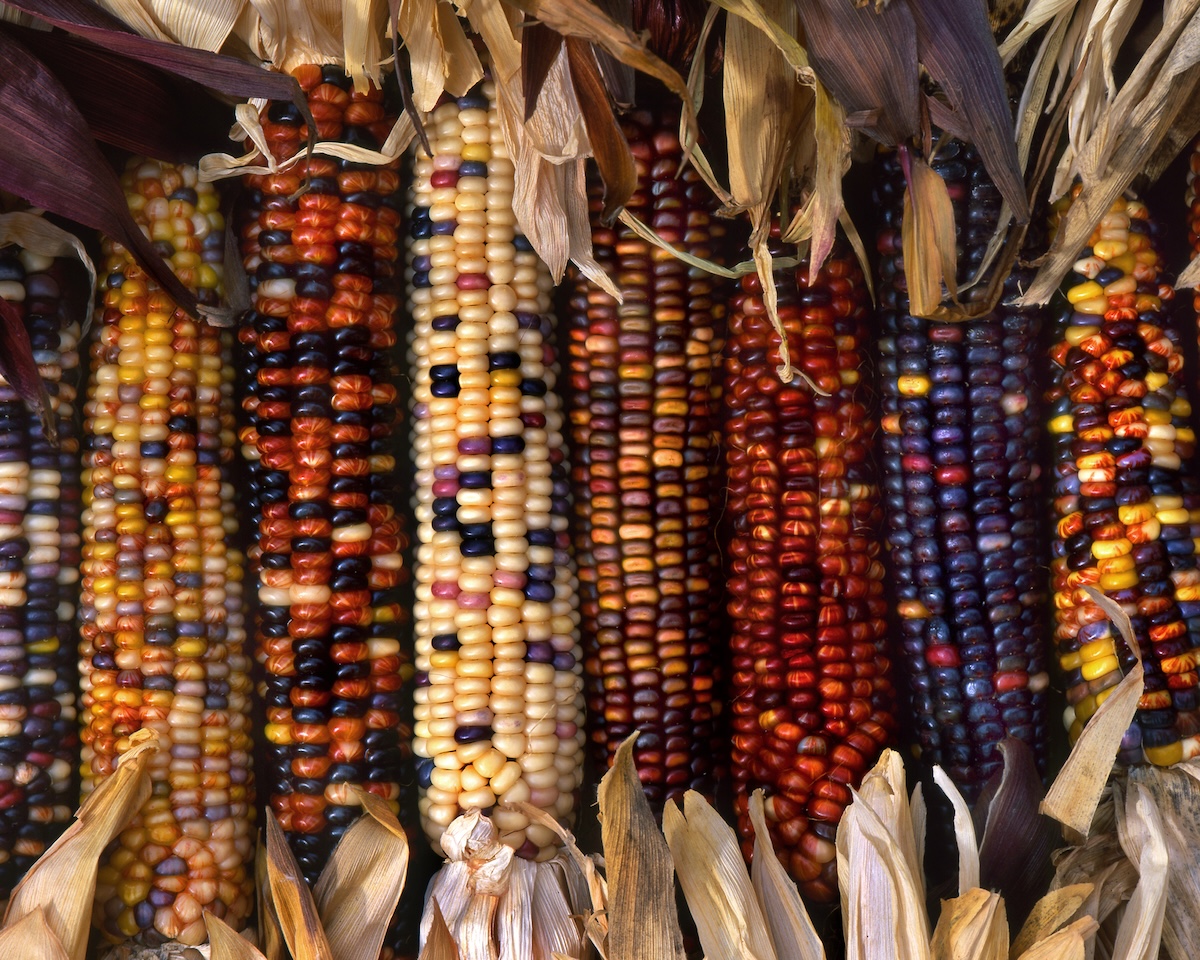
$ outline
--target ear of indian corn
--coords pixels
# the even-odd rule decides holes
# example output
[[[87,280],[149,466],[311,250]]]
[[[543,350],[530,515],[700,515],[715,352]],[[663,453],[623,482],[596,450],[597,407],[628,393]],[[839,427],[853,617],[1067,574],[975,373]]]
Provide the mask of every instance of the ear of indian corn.
[[[894,576],[901,649],[910,687],[909,724],[924,771],[940,764],[970,803],[1004,762],[998,746],[1009,735],[1029,743],[1044,770],[1047,744],[1046,693],[1048,685],[1041,620],[1045,595],[1041,553],[1038,446],[1039,406],[1034,363],[1041,311],[1000,306],[984,317],[951,324],[911,316],[900,252],[902,176],[898,159],[885,156],[876,197],[884,219],[879,233],[881,337],[879,341],[883,458],[890,571]],[[961,273],[968,278],[979,268],[1001,202],[973,148],[942,135],[932,167],[947,181],[959,231]],[[1015,297],[1026,274],[1017,270],[1005,290],[1005,297]]]
[[[1055,475],[1055,533],[1052,556],[1056,650],[1067,688],[1067,723],[1073,740],[1135,659],[1102,610],[1082,589],[1091,585],[1122,605],[1128,614],[1145,666],[1145,692],[1122,746],[1121,759],[1167,765],[1200,753],[1200,699],[1197,670],[1200,647],[1200,574],[1196,554],[1200,525],[1200,495],[1180,341],[1168,314],[1174,291],[1162,276],[1153,240],[1155,229],[1144,204],[1130,197],[1118,199],[1100,224],[1068,278],[1050,353],[1053,377],[1048,396]]]
[[[409,301],[415,327],[411,343],[417,515],[415,744],[422,824],[434,846],[453,818],[474,807],[490,812],[504,842],[524,857],[542,860],[553,855],[557,839],[551,831],[501,804],[521,799],[565,821],[574,813],[582,774],[582,688],[576,587],[567,528],[568,494],[554,345],[549,274],[517,227],[512,207],[514,166],[506,151],[492,82],[486,81],[458,100],[445,100],[433,111],[427,129],[434,155],[415,154],[408,269]]]
[[[79,744],[76,710],[78,677],[75,666],[74,622],[79,560],[79,441],[75,418],[79,322],[68,315],[66,288],[69,279],[62,263],[10,245],[0,250],[0,295],[21,313],[37,365],[50,399],[50,412],[58,431],[58,444],[49,443],[39,418],[29,411],[14,388],[0,377],[0,896],[5,897],[68,823],[75,805],[74,776]]]
[[[403,758],[402,691],[411,671],[398,639],[404,615],[398,596],[406,538],[396,512],[390,440],[398,414],[391,356],[397,307],[398,161],[378,166],[314,155],[281,173],[248,176],[241,240],[243,261],[252,284],[253,311],[239,332],[246,422],[239,435],[249,467],[256,536],[251,554],[257,581],[256,655],[263,672],[259,689],[266,715],[266,798],[287,836],[306,880],[314,884],[336,841],[362,812],[354,787],[374,793],[398,810]],[[307,65],[294,72],[308,99],[321,140],[378,149],[392,127],[379,90],[356,93],[339,67]],[[260,117],[274,159],[281,161],[303,151],[305,127],[292,105],[272,102]]]
[[[88,397],[85,405],[82,623],[80,630],[83,748],[82,787],[85,794],[111,773],[135,730],[153,729],[163,745],[151,764],[152,796],[104,858],[97,876],[95,922],[109,937],[154,936],[195,944],[205,941],[204,909],[239,927],[252,908],[253,829],[249,665],[243,651],[242,556],[227,543],[236,531],[230,470],[234,430],[229,336],[180,312],[117,243],[106,240],[104,297],[94,319]],[[201,303],[216,304],[220,295],[224,226],[212,185],[198,183],[196,168],[133,160],[122,177],[132,214]]]
[[[713,277],[670,256],[623,225],[602,226],[602,184],[590,189],[594,255],[624,294],[623,305],[578,275],[571,296],[569,397],[573,444],[573,484],[588,702],[588,730],[599,764],[608,766],[622,742],[637,730],[634,758],[648,798],[656,809],[692,788],[713,797],[722,751],[717,729],[720,701],[714,689],[722,628],[720,559],[716,539],[720,377],[714,373],[723,345],[725,304]],[[714,258],[724,230],[712,220],[711,194],[691,168],[677,178],[682,152],[669,111],[632,113],[622,124],[638,169],[638,188],[625,206],[668,241],[699,257]]]
[[[855,259],[836,252],[809,285],[807,264],[775,273],[779,307],[793,363],[822,393],[798,377],[786,385],[779,380],[780,338],[768,316],[757,277],[746,277],[731,306],[724,383],[724,436],[728,491],[728,611],[731,621],[734,804],[747,857],[754,841],[747,803],[754,788],[767,789],[766,812],[776,850],[805,895],[828,902],[837,896],[834,840],[838,822],[854,787],[893,735],[895,705],[888,655],[879,532],[880,498],[868,451],[874,425],[862,376],[869,298]]]

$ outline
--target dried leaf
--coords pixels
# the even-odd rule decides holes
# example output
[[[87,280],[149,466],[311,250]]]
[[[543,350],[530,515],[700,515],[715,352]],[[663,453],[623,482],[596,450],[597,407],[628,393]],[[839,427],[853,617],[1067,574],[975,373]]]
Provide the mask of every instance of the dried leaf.
[[[497,903],[495,927],[498,950],[497,960],[531,960],[533,953],[532,901],[535,872],[540,865],[514,857],[506,886]]]
[[[253,945],[241,936],[223,920],[205,909],[203,914],[210,942],[210,960],[266,960],[263,954]]]
[[[247,0],[207,0],[202,4],[181,4],[172,0],[97,0],[100,4],[124,22],[131,25],[144,36],[154,36],[185,46],[214,52],[219,51],[232,30]]]
[[[296,960],[334,960],[334,956],[323,930],[312,894],[306,884],[274,814],[268,812],[265,824],[268,874],[272,899],[279,918],[281,929],[291,955]]]
[[[88,274],[90,293],[86,301],[88,312],[93,301],[97,284],[95,267],[83,244],[76,235],[52,223],[42,216],[23,209],[0,215],[0,246],[11,243],[40,256],[55,258],[74,258],[79,260]],[[86,314],[78,318],[82,330],[86,330],[89,318]]]
[[[572,876],[578,879],[579,869],[571,854],[559,854],[553,859],[541,865],[533,872],[534,882],[532,897],[532,960],[551,960],[552,956],[583,957],[587,950],[587,938],[578,919],[581,905],[573,903],[571,895]]]
[[[604,187],[604,206],[601,219],[605,225],[610,225],[637,187],[637,171],[629,145],[614,115],[594,56],[590,45],[576,38],[567,38],[565,42],[572,81],[586,126],[593,153]]]
[[[20,310],[12,303],[0,297],[0,375],[20,396],[30,411],[41,421],[43,430],[52,444],[57,441],[57,427],[55,418],[51,415],[48,392],[33,355],[32,345]]]
[[[752,886],[733,830],[697,792],[687,791],[682,815],[674,801],[667,801],[663,815],[663,831],[677,868],[677,873],[706,956],[738,958],[745,960],[774,960],[775,953],[766,922]]]
[[[776,955],[791,960],[826,960],[824,947],[800,898],[796,885],[787,874],[773,848],[765,818],[762,790],[755,790],[749,799],[749,815],[755,834],[751,874],[752,884],[763,913]]]
[[[1056,843],[1056,832],[1053,822],[1038,813],[1044,792],[1031,748],[1023,741],[1008,737],[1000,745],[1004,766],[999,776],[998,787],[988,806],[979,850],[980,884],[988,889],[998,890],[1004,898],[1009,921],[1015,928],[1023,923],[1038,896],[1047,889],[1052,875],[1051,853]]]
[[[1007,960],[1009,952],[1008,928],[1003,901],[999,895],[977,888],[968,890],[956,898],[942,902],[940,917],[931,942],[932,960]]]
[[[946,183],[924,159],[901,147],[900,156],[907,180],[902,217],[902,252],[911,314],[920,317],[941,317],[945,312],[941,306],[944,291],[949,291],[956,303],[956,229],[953,208]]]
[[[80,806],[75,821],[39,859],[14,890],[4,914],[3,925],[7,929],[32,913],[43,912],[46,922],[62,944],[69,960],[83,960],[86,950],[94,897],[98,859],[113,838],[125,828],[150,795],[149,762],[160,747],[157,736],[151,730],[140,730],[130,736],[131,747],[120,759],[116,771],[97,785]]]
[[[1150,794],[1139,784],[1131,782],[1124,809],[1117,808],[1120,841],[1126,855],[1137,868],[1140,876],[1120,925],[1112,953],[1115,960],[1154,960],[1158,957],[1167,898],[1168,859],[1161,818]]]
[[[809,283],[814,284],[819,273],[834,246],[838,221],[845,219],[841,186],[842,179],[851,164],[849,131],[845,124],[845,115],[840,105],[830,97],[824,86],[817,81],[815,85],[814,135],[816,146],[816,169],[813,186],[813,201],[811,234],[812,240],[809,256]]]
[[[0,956],[16,958],[20,960],[68,960],[68,955],[62,943],[50,927],[43,911],[39,908],[26,914],[19,920],[0,929]]]
[[[958,885],[960,898],[973,888],[979,887],[980,866],[978,849],[974,827],[969,809],[964,799],[948,776],[940,766],[935,765],[933,769],[933,778],[952,805],[959,868]]]
[[[384,800],[365,791],[355,791],[366,812],[343,835],[322,871],[312,894],[333,956],[340,960],[376,960],[405,885],[409,856],[407,835]]]
[[[255,888],[257,896],[258,934],[258,941],[267,960],[284,960],[285,946],[278,914],[271,894],[266,845],[260,842],[256,847],[255,866]]]
[[[530,119],[536,107],[541,91],[551,67],[557,59],[565,38],[544,24],[534,21],[527,21],[522,27],[520,44],[522,89],[525,100],[525,121]]]
[[[1012,946],[1009,954],[1015,960],[1036,943],[1051,935],[1076,914],[1094,888],[1091,883],[1079,883],[1053,890],[1040,899],[1030,912]]]
[[[1076,921],[1066,928],[1057,932],[1042,940],[1020,955],[1019,960],[1085,960],[1087,940],[1097,932],[1098,925],[1095,919],[1089,916]]]
[[[431,898],[431,913],[432,919],[429,934],[419,955],[419,960],[459,960],[458,948],[442,914],[437,898]]]
[[[636,732],[617,749],[612,766],[602,779],[598,789],[599,815],[607,868],[609,933],[605,955],[608,960],[682,960],[684,952],[675,904],[672,857],[666,841],[656,825],[633,761],[633,745],[637,738]]]

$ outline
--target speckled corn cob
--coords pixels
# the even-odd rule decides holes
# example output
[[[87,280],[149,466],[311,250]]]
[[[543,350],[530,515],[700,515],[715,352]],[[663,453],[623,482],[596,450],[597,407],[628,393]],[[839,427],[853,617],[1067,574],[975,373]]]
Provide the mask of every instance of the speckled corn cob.
[[[1081,588],[1090,584],[1121,604],[1129,615],[1145,666],[1145,692],[1122,746],[1122,759],[1166,765],[1200,753],[1200,700],[1197,670],[1200,648],[1200,573],[1195,556],[1200,525],[1200,498],[1193,459],[1195,445],[1184,381],[1183,356],[1168,311],[1175,292],[1162,276],[1147,208],[1138,200],[1122,197],[1105,217],[1064,285],[1065,298],[1051,350],[1053,380],[1048,398],[1055,467],[1055,533],[1052,557],[1056,649],[1067,687],[1067,723],[1073,740],[1134,660],[1112,624]]]
[[[314,883],[338,839],[362,811],[351,787],[362,787],[398,807],[406,731],[401,724],[401,691],[411,672],[398,639],[404,615],[398,596],[406,538],[396,512],[390,440],[398,414],[391,358],[397,291],[398,161],[380,167],[316,156],[280,174],[249,176],[241,238],[243,260],[252,285],[254,310],[239,332],[246,421],[239,436],[250,467],[251,495],[258,537],[251,551],[257,577],[256,655],[265,675],[259,689],[266,710],[266,793],[308,882]],[[378,149],[392,126],[378,89],[359,95],[339,67],[302,66],[295,72],[317,123],[319,139]],[[262,112],[263,129],[275,158],[282,161],[303,150],[305,128],[291,104],[273,103]]]
[[[581,276],[575,278],[571,301],[569,394],[578,558],[588,692],[588,731],[599,764],[607,767],[621,743],[637,729],[634,758],[647,795],[655,809],[692,788],[712,797],[722,751],[716,728],[721,703],[715,692],[722,581],[715,529],[719,508],[717,484],[720,378],[713,373],[723,346],[725,305],[712,277],[669,256],[622,225],[602,226],[602,184],[591,188],[592,239],[596,257],[626,296],[622,306]],[[638,166],[639,187],[626,206],[668,241],[704,258],[713,258],[724,230],[712,220],[711,196],[691,167],[677,179],[681,150],[668,110],[627,116],[623,127]]]
[[[941,765],[970,803],[1003,762],[998,746],[1009,735],[1029,744],[1043,769],[1047,750],[1046,691],[1048,685],[1041,620],[1045,596],[1041,554],[1038,447],[1039,407],[1033,362],[1041,321],[1040,310],[999,307],[981,318],[951,324],[910,316],[900,251],[902,176],[896,157],[886,157],[876,196],[885,220],[878,236],[880,256],[882,443],[890,569],[895,578],[902,652],[911,690],[909,722],[924,771]],[[933,167],[947,181],[960,231],[960,274],[969,277],[977,270],[1001,203],[973,148],[942,136]],[[1016,296],[1029,275],[1018,268],[1008,282],[1004,297]]]
[[[855,260],[835,253],[810,286],[807,264],[775,274],[780,311],[794,365],[828,396],[819,396],[799,376],[786,385],[778,377],[780,337],[767,316],[757,276],[746,277],[731,307],[724,386],[728,543],[732,663],[733,780],[739,829],[747,858],[754,842],[747,801],[754,788],[766,787],[768,823],[777,852],[805,895],[825,902],[837,897],[834,842],[837,825],[857,783],[893,735],[895,704],[888,656],[879,532],[880,498],[868,452],[874,425],[861,377],[869,299]]]
[[[50,401],[50,414],[58,430],[58,445],[48,442],[39,418],[29,412],[15,390],[0,377],[0,897],[4,897],[68,824],[76,801],[73,788],[79,743],[76,710],[78,678],[73,638],[79,562],[79,441],[74,419],[78,365],[79,318],[69,317],[63,293],[67,280],[63,264],[11,245],[0,250],[0,296],[21,312]]]
[[[414,322],[410,367],[413,380],[418,547],[415,609],[417,677],[414,733],[423,828],[435,846],[449,822],[471,807],[488,811],[506,843],[527,859],[547,859],[555,852],[555,834],[498,803],[525,800],[565,821],[574,813],[582,774],[582,670],[575,582],[567,530],[568,492],[556,374],[549,273],[516,227],[512,204],[514,167],[505,149],[492,83],[488,80],[462,98],[438,105],[427,127],[435,155],[415,155],[408,295]]]
[[[179,311],[117,244],[105,240],[105,290],[93,324],[91,375],[85,413],[83,580],[81,641],[83,754],[82,777],[85,794],[111,774],[133,731],[155,729],[163,747],[151,763],[152,797],[102,861],[97,880],[95,922],[109,937],[156,936],[197,944],[207,939],[201,912],[210,910],[237,927],[252,908],[253,829],[249,664],[243,653],[242,556],[226,543],[236,530],[229,470],[233,440],[231,340],[216,329]],[[131,212],[201,303],[215,304],[220,296],[223,221],[213,187],[197,182],[195,168],[134,160],[122,177]]]

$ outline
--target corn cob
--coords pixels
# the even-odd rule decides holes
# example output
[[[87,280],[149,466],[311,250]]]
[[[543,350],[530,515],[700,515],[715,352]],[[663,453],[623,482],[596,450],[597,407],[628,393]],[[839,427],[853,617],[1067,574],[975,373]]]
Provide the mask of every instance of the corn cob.
[[[722,751],[716,733],[720,702],[715,696],[716,638],[720,636],[720,563],[716,543],[719,380],[712,371],[723,346],[724,297],[714,297],[714,278],[669,256],[622,225],[602,226],[602,184],[590,188],[593,248],[597,259],[625,294],[623,306],[577,274],[571,300],[569,396],[581,606],[588,693],[588,730],[598,764],[607,767],[621,743],[637,729],[634,758],[647,795],[655,809],[692,788],[712,797]],[[723,232],[711,218],[711,195],[691,168],[676,179],[682,152],[668,112],[641,112],[626,117],[623,126],[638,168],[638,188],[626,206],[667,240],[700,257],[711,258]]]
[[[750,856],[754,834],[748,816],[748,795],[759,786],[768,790],[766,810],[776,850],[805,895],[825,902],[836,897],[834,834],[851,791],[894,733],[894,696],[885,644],[886,614],[879,549],[880,497],[868,454],[874,426],[861,376],[869,300],[856,261],[835,253],[809,285],[807,264],[775,275],[779,309],[794,364],[826,395],[818,395],[798,377],[786,385],[778,378],[781,339],[768,318],[757,276],[746,277],[731,306],[724,389],[729,538],[728,612],[732,622],[732,701],[734,802],[745,853]]]
[[[434,154],[415,156],[408,272],[409,300],[414,322],[410,367],[413,380],[417,516],[415,744],[422,824],[433,845],[456,815],[473,807],[489,811],[504,841],[525,858],[544,860],[554,854],[554,833],[497,803],[524,800],[565,821],[574,812],[582,769],[582,670],[575,583],[567,529],[568,491],[556,373],[549,273],[517,229],[512,206],[514,167],[504,145],[492,82],[486,81],[458,100],[444,100],[434,111],[428,127]]]
[[[0,377],[0,563],[4,585],[0,593],[0,897],[4,897],[68,824],[74,805],[74,770],[78,755],[74,621],[79,559],[79,443],[74,418],[80,325],[68,317],[63,295],[67,279],[62,264],[11,245],[0,251],[0,296],[20,311],[34,351],[34,358],[50,399],[50,412],[58,431],[58,446],[49,443],[39,418],[30,414],[14,389]]]
[[[1090,584],[1124,607],[1143,656],[1146,691],[1122,746],[1121,759],[1168,765],[1200,752],[1200,695],[1197,690],[1200,637],[1200,575],[1196,555],[1200,522],[1200,499],[1192,459],[1195,447],[1178,335],[1168,316],[1174,290],[1163,277],[1146,206],[1134,198],[1120,198],[1110,208],[1065,284],[1065,300],[1051,347],[1053,381],[1048,396],[1055,471],[1055,533],[1052,556],[1056,649],[1067,687],[1067,723],[1073,740],[1133,662],[1133,654],[1083,587]]]
[[[250,686],[242,605],[242,556],[226,543],[236,529],[229,469],[234,444],[229,336],[178,311],[118,244],[104,241],[107,282],[95,319],[85,425],[81,655],[83,752],[82,787],[85,795],[112,772],[132,733],[144,727],[158,732],[162,749],[151,764],[152,796],[103,860],[97,877],[95,923],[115,939],[149,933],[195,945],[207,938],[201,912],[208,909],[237,927],[252,907],[253,789],[249,732]],[[134,160],[122,177],[132,214],[202,303],[214,304],[220,296],[223,221],[213,187],[198,183],[195,168]]]
[[[308,882],[314,884],[335,843],[362,811],[353,788],[374,792],[398,810],[402,760],[401,689],[412,673],[397,636],[404,613],[398,601],[406,537],[392,506],[395,460],[387,451],[398,412],[391,368],[397,295],[398,163],[372,167],[315,155],[284,172],[248,177],[248,207],[241,231],[243,262],[251,279],[254,311],[239,332],[246,421],[239,435],[249,467],[257,538],[251,552],[257,579],[256,655],[265,675],[258,689],[266,710],[267,795]],[[378,149],[392,127],[380,91],[354,92],[340,67],[307,65],[294,71],[316,120],[319,139]],[[273,102],[260,117],[268,143],[277,161],[303,151],[304,124],[292,105]]]
[[[886,157],[877,199],[885,220],[879,234],[881,330],[882,441],[889,552],[899,615],[900,644],[911,690],[910,720],[918,754],[927,773],[935,763],[943,767],[970,803],[1003,762],[998,744],[1011,735],[1029,744],[1044,771],[1047,741],[1046,694],[1048,683],[1040,627],[1044,594],[1039,531],[1038,398],[1031,359],[1039,337],[1040,311],[1001,306],[985,316],[956,324],[911,317],[899,250],[903,178],[896,157]],[[971,277],[977,271],[1001,202],[973,148],[942,136],[933,167],[947,181],[959,226],[961,273]],[[1015,296],[1027,274],[1018,269],[1009,280],[1004,296]]]
[[[1193,260],[1200,252],[1200,187],[1197,183],[1197,179],[1200,175],[1200,137],[1192,144],[1189,156],[1189,165],[1186,177],[1186,186],[1185,202],[1188,208],[1188,239]],[[1196,335],[1200,345],[1200,285],[1193,292],[1193,309],[1196,319]],[[1200,389],[1200,371],[1195,371],[1189,386],[1195,389]]]

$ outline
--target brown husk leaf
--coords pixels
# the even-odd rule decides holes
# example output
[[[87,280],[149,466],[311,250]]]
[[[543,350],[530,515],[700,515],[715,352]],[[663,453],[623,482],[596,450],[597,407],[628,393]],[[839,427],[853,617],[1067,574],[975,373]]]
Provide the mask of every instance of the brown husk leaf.
[[[1020,955],[1019,960],[1085,960],[1088,940],[1098,931],[1099,925],[1094,918],[1087,916],[1076,921],[1065,928],[1045,938]]]
[[[1018,960],[1028,949],[1056,932],[1076,914],[1094,889],[1093,883],[1080,883],[1066,886],[1052,891],[1039,900],[1030,913],[1011,947],[1010,954],[1013,960]]]
[[[0,931],[0,956],[16,958],[20,960],[69,960],[68,955],[61,941],[51,928],[42,909],[36,908],[14,923],[7,924]]]
[[[1008,928],[1003,901],[999,895],[976,887],[968,890],[955,899],[942,901],[940,918],[932,936],[931,949],[933,960],[1009,960]]]
[[[203,914],[209,937],[210,947],[210,960],[268,960],[265,956],[252,944],[241,936],[219,917],[206,910]]]
[[[279,918],[271,893],[266,844],[259,843],[256,850],[255,865],[255,887],[257,894],[258,941],[267,960],[284,960],[285,946]]]
[[[274,814],[268,811],[265,824],[268,874],[272,900],[278,915],[282,932],[293,960],[336,960],[326,937],[311,893],[302,875]]]
[[[419,956],[419,960],[459,960],[460,955],[454,939],[443,916],[436,897],[431,897],[429,911],[431,919],[429,932]]]
[[[905,168],[907,184],[904,197],[902,221],[902,247],[909,300],[909,310],[914,316],[941,319],[954,319],[952,312],[942,306],[944,291],[948,291],[953,302],[958,307],[956,275],[956,231],[953,208],[946,183],[923,158],[901,148],[901,162]]]
[[[86,950],[94,897],[98,859],[111,840],[125,828],[150,795],[149,761],[160,747],[156,733],[142,729],[130,736],[131,747],[120,759],[115,773],[100,782],[84,800],[76,815],[76,820],[38,860],[13,892],[4,915],[3,927],[10,927],[32,914],[40,912],[49,928],[59,939],[69,960],[83,960]]]

